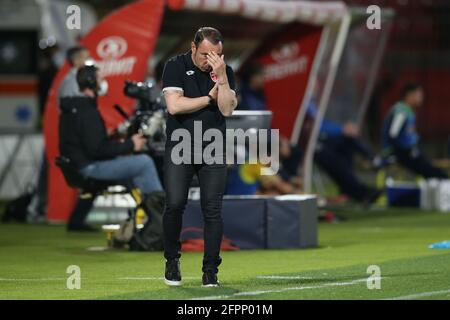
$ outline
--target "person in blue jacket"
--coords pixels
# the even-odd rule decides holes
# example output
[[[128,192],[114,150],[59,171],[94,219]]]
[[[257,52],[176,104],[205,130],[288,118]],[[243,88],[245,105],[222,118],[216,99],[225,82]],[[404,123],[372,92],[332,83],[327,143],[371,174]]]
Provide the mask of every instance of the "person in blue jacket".
[[[354,154],[358,153],[372,163],[375,161],[375,156],[368,146],[365,145],[359,138],[360,132],[358,126],[354,123],[349,121],[344,124],[337,123],[324,118],[322,121],[314,155],[314,162],[331,177],[331,178],[339,187],[340,191],[350,197],[354,200],[368,205],[376,201],[378,197],[382,194],[382,191],[371,187],[360,181],[354,172],[352,164]],[[316,98],[312,97],[307,106],[307,116],[312,120],[316,119],[318,111]]]
[[[367,204],[371,204],[381,195],[382,191],[370,187],[358,180],[351,165],[354,152],[360,153],[366,158],[373,162],[375,157],[368,147],[367,147],[358,139],[359,133],[359,129],[354,123],[350,122],[343,125],[324,119],[320,131],[320,136],[315,153],[314,158],[315,162],[336,182],[342,192],[357,201]],[[243,70],[242,75],[242,83],[240,91],[241,98],[238,109],[249,110],[267,110],[267,105],[264,93],[264,76],[262,66],[256,63],[252,63]],[[290,181],[294,178],[303,158],[302,151],[298,146],[291,145],[289,155],[281,158],[281,167],[279,173],[282,178],[286,181]],[[308,104],[307,115],[310,119],[314,120],[317,115],[316,99],[312,98]],[[317,83],[314,90],[317,91]]]
[[[448,179],[448,174],[442,170],[433,166],[419,147],[419,136],[416,129],[416,118],[415,111],[422,106],[424,98],[424,92],[422,86],[418,84],[410,83],[403,88],[402,96],[402,100],[398,102],[391,108],[384,121],[382,130],[383,150],[383,156],[394,155],[398,163],[409,170],[426,178],[431,178]]]
[[[353,121],[348,121],[344,124],[339,123],[323,118],[321,125],[318,139],[321,144],[326,144],[328,148],[332,148],[338,152],[348,160],[350,165],[352,163],[353,153],[359,153],[364,158],[372,162],[375,160],[375,155],[370,148],[359,139],[360,131],[357,125]],[[317,116],[317,111],[318,113],[316,98],[312,96],[307,107],[307,116],[314,120]]]
[[[241,74],[241,86],[239,91],[240,95],[240,101],[237,109],[242,110],[263,111],[267,110],[267,105],[266,98],[264,92],[264,79],[263,68],[261,64],[254,62],[247,65],[244,69]]]

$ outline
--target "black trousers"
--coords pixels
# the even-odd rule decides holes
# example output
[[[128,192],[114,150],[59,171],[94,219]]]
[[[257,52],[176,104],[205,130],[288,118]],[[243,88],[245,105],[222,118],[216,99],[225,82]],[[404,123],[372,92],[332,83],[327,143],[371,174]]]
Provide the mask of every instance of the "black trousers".
[[[85,221],[91,209],[92,209],[95,198],[95,197],[84,199],[78,197],[75,208],[73,210],[70,215],[70,216],[67,227],[70,229],[70,228],[74,228],[81,227],[85,225]]]
[[[431,178],[448,179],[448,174],[439,168],[433,167],[431,163],[419,148],[407,149],[395,148],[394,153],[396,157],[399,164],[405,167],[409,170],[426,178]]]
[[[200,187],[200,198],[202,211],[204,219],[204,243],[205,241],[203,264],[203,271],[210,270],[218,271],[217,267],[221,264],[220,249],[223,232],[223,224],[221,212],[222,208],[222,202],[226,184],[227,172],[226,164],[182,164],[174,164],[170,159],[171,148],[166,148],[164,160],[164,182],[166,194],[166,203],[163,218],[164,240],[164,258],[169,259],[179,258],[181,249],[180,236],[182,225],[182,215],[184,211],[187,200],[189,188],[194,174],[197,175]]]
[[[314,158],[315,163],[331,177],[334,182],[338,185],[341,192],[349,196],[356,201],[363,201],[369,197],[374,190],[374,189],[368,186],[359,180],[353,171],[351,160],[347,154],[335,149],[324,143],[318,142],[318,146],[315,151]]]
[[[359,139],[342,135],[334,137],[329,137],[319,140],[322,145],[333,152],[338,154],[347,161],[351,167],[353,163],[353,158],[354,154],[358,154],[364,158],[368,160],[372,160],[375,156],[372,150],[365,144]]]

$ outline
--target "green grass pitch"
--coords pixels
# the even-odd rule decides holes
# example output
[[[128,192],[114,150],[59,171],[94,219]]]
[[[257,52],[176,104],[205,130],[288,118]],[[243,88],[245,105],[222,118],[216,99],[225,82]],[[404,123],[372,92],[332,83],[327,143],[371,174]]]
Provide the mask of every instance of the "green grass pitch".
[[[427,247],[431,243],[450,239],[450,215],[409,209],[371,210],[367,212],[349,208],[339,210],[349,220],[336,224],[320,223],[319,228],[319,248],[304,250],[269,250],[222,252],[223,263],[220,269],[219,278],[222,284],[221,288],[201,288],[201,253],[184,253],[181,260],[183,279],[183,287],[167,288],[162,280],[164,267],[162,253],[133,253],[122,251],[87,251],[88,247],[103,246],[107,243],[103,234],[67,234],[63,226],[0,224],[0,299],[222,299],[450,299],[450,250],[432,250]],[[70,264],[81,267],[81,288],[69,290],[66,285],[69,275],[65,271]],[[367,268],[371,265],[378,265],[381,272],[380,289],[369,290],[367,286]]]

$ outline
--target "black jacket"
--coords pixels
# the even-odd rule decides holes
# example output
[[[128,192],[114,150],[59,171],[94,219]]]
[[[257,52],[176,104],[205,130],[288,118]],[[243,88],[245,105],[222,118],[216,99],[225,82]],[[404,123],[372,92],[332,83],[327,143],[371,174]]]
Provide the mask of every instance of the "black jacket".
[[[61,111],[59,125],[59,144],[60,154],[70,159],[75,166],[80,169],[97,160],[108,160],[120,155],[128,154],[133,152],[133,143],[129,138],[123,142],[114,141],[108,138],[105,125],[97,106],[96,99],[88,97],[68,97],[60,99],[60,107]]]

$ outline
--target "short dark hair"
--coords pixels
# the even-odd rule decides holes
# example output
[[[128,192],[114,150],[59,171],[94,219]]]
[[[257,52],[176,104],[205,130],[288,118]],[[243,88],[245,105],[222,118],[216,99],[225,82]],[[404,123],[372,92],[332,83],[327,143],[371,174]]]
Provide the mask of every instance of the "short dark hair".
[[[74,61],[79,53],[82,51],[87,50],[87,48],[83,46],[76,46],[68,49],[66,53],[66,57],[68,61],[72,66],[74,65]]]
[[[241,77],[243,82],[245,83],[249,83],[251,79],[254,75],[257,75],[263,73],[263,67],[260,63],[256,62],[252,62],[244,68],[241,73]]]
[[[82,91],[87,88],[94,90],[96,90],[97,84],[97,73],[98,69],[97,67],[92,65],[87,65],[89,66],[84,66],[79,69],[78,69],[77,73],[76,78],[80,91]]]
[[[193,41],[196,47],[197,48],[202,41],[206,39],[214,45],[216,45],[220,42],[224,43],[224,40],[222,34],[216,29],[212,27],[201,27],[203,28],[198,29],[194,37],[194,41]]]
[[[402,92],[402,98],[404,99],[411,93],[415,91],[424,88],[418,83],[408,83],[403,87]]]

